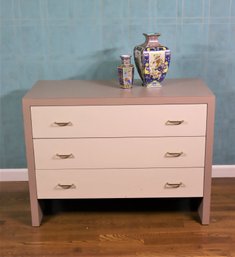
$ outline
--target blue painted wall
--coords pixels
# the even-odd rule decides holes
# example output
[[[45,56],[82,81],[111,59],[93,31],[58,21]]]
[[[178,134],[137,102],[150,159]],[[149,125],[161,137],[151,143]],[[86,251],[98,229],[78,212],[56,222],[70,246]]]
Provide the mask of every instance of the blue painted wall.
[[[116,67],[119,62],[119,55],[125,53],[131,53],[134,46],[144,41],[143,32],[162,32],[160,42],[170,48],[173,53],[171,65],[168,78],[194,77],[202,77],[217,96],[217,107],[215,133],[214,164],[235,164],[235,158],[235,0],[0,0],[0,109],[0,168],[15,168],[26,167],[21,108],[21,98],[25,93],[37,80],[50,79],[108,79],[116,77]]]

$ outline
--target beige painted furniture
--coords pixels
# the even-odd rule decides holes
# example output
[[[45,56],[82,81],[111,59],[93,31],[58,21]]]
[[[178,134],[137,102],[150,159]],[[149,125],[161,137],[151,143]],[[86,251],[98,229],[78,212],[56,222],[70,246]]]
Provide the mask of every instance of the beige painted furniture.
[[[202,224],[209,224],[210,210],[211,175],[214,120],[215,97],[201,80],[193,79],[173,79],[164,81],[162,88],[145,88],[137,84],[131,90],[120,89],[116,81],[40,81],[23,97],[23,106],[27,159],[29,174],[29,181],[32,221],[32,226],[39,226],[43,215],[40,204],[43,199],[98,198],[142,198],[153,197],[157,198],[172,197],[199,197],[201,201],[199,212]]]

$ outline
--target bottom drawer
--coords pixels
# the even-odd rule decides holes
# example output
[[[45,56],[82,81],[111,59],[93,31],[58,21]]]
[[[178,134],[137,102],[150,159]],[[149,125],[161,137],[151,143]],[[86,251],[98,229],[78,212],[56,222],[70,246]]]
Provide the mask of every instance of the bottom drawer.
[[[37,190],[38,199],[55,198],[123,198],[163,197],[199,197],[203,196],[203,188],[204,168],[186,168],[162,169],[132,169],[82,170],[36,170]]]

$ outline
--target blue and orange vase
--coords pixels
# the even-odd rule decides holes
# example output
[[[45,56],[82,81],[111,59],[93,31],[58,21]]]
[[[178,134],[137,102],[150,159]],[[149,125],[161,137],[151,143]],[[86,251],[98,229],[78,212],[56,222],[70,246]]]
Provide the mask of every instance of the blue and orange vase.
[[[161,82],[164,80],[169,68],[171,56],[171,52],[168,48],[164,46],[159,43],[158,38],[161,35],[158,33],[146,34],[144,33],[146,40],[143,44],[139,45],[134,48],[134,58],[138,73],[142,81],[142,85],[148,87],[162,87]]]

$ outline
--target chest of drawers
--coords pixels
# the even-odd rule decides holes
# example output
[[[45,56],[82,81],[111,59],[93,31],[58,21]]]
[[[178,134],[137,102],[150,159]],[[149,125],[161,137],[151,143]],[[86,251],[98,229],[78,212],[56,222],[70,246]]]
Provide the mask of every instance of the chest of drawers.
[[[202,224],[208,224],[210,212],[210,195],[213,137],[214,111],[215,97],[202,81],[190,79],[174,79],[166,81],[162,88],[145,88],[137,85],[130,90],[120,89],[115,81],[40,81],[23,97],[23,106],[27,160],[28,165],[31,208],[33,226],[39,226],[43,215],[40,204],[43,199],[100,198],[196,197],[201,199],[199,210]]]

